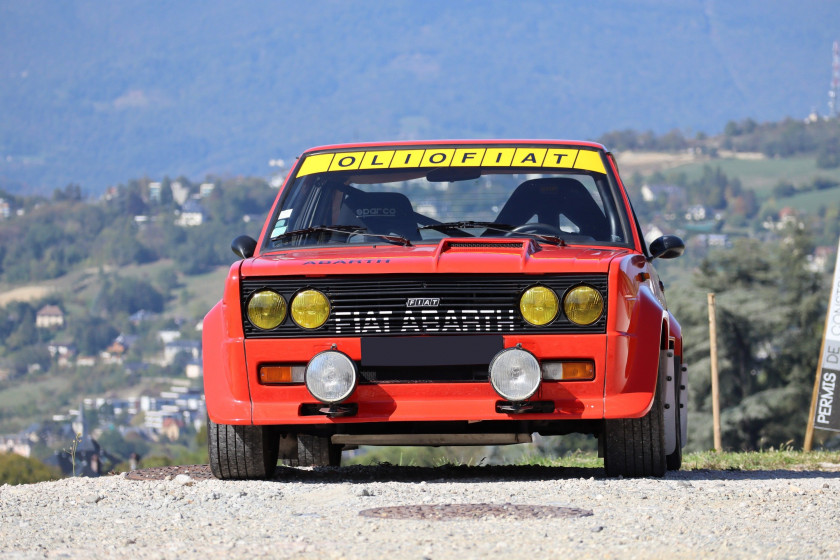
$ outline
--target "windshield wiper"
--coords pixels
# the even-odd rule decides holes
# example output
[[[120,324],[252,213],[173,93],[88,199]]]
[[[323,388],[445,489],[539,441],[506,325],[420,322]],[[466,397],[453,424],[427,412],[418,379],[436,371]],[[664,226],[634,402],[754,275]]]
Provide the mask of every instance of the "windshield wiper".
[[[513,232],[512,236],[520,235],[529,236],[539,239],[539,240],[563,247],[567,245],[564,239],[557,236],[547,234],[543,234],[532,232]]]
[[[283,233],[270,239],[272,242],[276,242],[307,234],[322,232],[349,233],[350,234],[381,238],[387,241],[405,246],[410,246],[412,245],[409,239],[395,234],[385,234],[367,233],[365,227],[353,225],[318,225]]]
[[[533,237],[546,242],[561,246],[566,246],[565,242],[562,238],[552,235],[533,232],[513,232],[514,226],[492,222],[462,221],[457,222],[451,222],[432,224],[421,226],[417,229],[431,229],[438,230],[461,229],[478,229],[482,228],[490,230],[504,232],[514,236],[520,235]]]
[[[440,230],[455,229],[478,229],[483,228],[498,231],[509,232],[514,226],[492,222],[461,221],[438,223],[421,226],[417,229],[421,230],[426,229]]]

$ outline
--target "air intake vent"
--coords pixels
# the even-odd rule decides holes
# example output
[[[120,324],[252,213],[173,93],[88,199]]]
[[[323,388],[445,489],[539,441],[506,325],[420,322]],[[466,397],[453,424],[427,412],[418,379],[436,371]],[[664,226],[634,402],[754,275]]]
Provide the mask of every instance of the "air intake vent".
[[[502,242],[480,241],[448,241],[444,247],[443,252],[468,252],[518,254],[522,252],[524,246],[524,242]]]
[[[523,245],[522,242],[500,243],[472,242],[458,242],[454,243],[450,243],[449,248],[514,248],[521,249]]]

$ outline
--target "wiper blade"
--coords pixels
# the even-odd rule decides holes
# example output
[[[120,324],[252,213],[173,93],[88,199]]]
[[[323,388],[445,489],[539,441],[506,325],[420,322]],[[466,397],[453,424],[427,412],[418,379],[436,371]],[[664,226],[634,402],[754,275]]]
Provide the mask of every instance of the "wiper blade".
[[[280,241],[294,237],[319,232],[355,233],[358,230],[364,230],[364,227],[352,225],[334,225],[330,226],[320,225],[286,232],[271,238],[271,241]]]
[[[530,236],[549,243],[563,247],[567,246],[565,240],[557,236],[547,234],[543,234],[531,232],[516,232],[512,234],[513,236],[520,235]]]
[[[477,229],[482,228],[500,231],[508,232],[514,227],[510,225],[491,222],[463,221],[439,223],[421,226],[417,229],[431,229],[435,230],[458,229]]]
[[[272,242],[282,241],[297,236],[320,232],[350,233],[349,234],[381,238],[387,241],[405,246],[412,246],[411,242],[407,238],[393,234],[379,234],[366,232],[366,228],[361,226],[351,225],[318,225],[283,233],[275,237],[271,238]]]
[[[566,246],[566,242],[562,238],[548,234],[542,234],[534,232],[513,232],[514,226],[492,222],[461,221],[459,222],[451,222],[432,224],[421,226],[417,229],[432,229],[437,230],[460,229],[475,229],[484,228],[490,230],[499,231],[507,233],[511,236],[527,236],[535,238],[539,240],[561,246]]]

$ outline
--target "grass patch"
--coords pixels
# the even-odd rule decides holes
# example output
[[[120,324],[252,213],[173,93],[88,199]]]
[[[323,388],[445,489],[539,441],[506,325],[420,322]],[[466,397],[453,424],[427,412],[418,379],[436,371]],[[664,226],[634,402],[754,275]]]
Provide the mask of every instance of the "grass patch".
[[[683,462],[683,470],[698,470],[702,469],[717,470],[740,470],[744,471],[759,470],[823,470],[835,468],[840,468],[840,452],[834,451],[817,451],[807,452],[784,449],[776,450],[771,450],[751,452],[726,452],[718,453],[711,451],[692,453],[685,456]]]
[[[815,213],[823,207],[837,205],[836,201],[840,200],[840,187],[836,187],[831,189],[819,190],[796,194],[789,197],[777,199],[777,206],[781,207],[785,206],[789,206],[808,213]],[[835,201],[833,204],[829,201]]]
[[[226,265],[215,268],[209,272],[195,276],[179,275],[180,286],[173,295],[175,298],[167,304],[166,309],[168,314],[175,316],[184,316],[198,318],[203,318],[217,302],[222,299],[225,283],[230,267]]]
[[[719,470],[742,471],[769,470],[840,470],[840,451],[819,451],[805,452],[786,449],[772,450],[749,452],[725,452],[719,453],[711,451],[688,453],[683,458],[682,470]],[[519,464],[583,468],[597,468],[603,466],[603,460],[598,458],[596,453],[575,453],[556,459],[550,459],[542,457],[528,457]]]
[[[775,158],[758,160],[716,159],[709,161],[687,164],[670,169],[665,172],[685,173],[688,179],[697,179],[702,176],[704,166],[719,167],[728,177],[737,177],[742,183],[745,188],[753,189],[758,197],[762,199],[769,197],[773,188],[780,182],[788,182],[798,187],[807,185],[816,177],[823,177],[840,181],[840,168],[834,169],[818,169],[815,157],[796,157],[794,158]]]
[[[72,380],[62,376],[51,376],[29,381],[14,380],[0,384],[0,433],[14,432],[21,429],[29,422],[33,421],[37,418],[46,418],[58,413],[65,412],[62,407],[56,409],[44,395],[66,394],[72,386]]]
[[[597,452],[591,451],[576,451],[560,457],[554,458],[536,455],[525,456],[515,464],[524,465],[533,465],[555,467],[582,468],[598,468],[603,467],[603,459],[597,456]]]
[[[773,470],[840,470],[840,451],[818,451],[806,452],[788,449],[770,450],[753,452],[727,452],[717,453],[713,451],[686,453],[683,458],[682,470],[721,470],[740,471]],[[341,464],[347,465],[354,464],[367,465],[385,463],[397,466],[415,467],[466,466],[477,466],[488,464],[484,457],[496,455],[488,448],[437,447],[363,447],[360,453],[354,457],[345,457]],[[527,465],[590,469],[603,467],[603,460],[597,456],[597,452],[577,450],[556,458],[547,457],[531,453],[512,460],[489,461],[496,464]]]
[[[482,447],[459,447],[455,446],[441,447],[413,446],[361,446],[358,452],[345,455],[342,460],[342,465],[373,465],[386,463],[394,466],[415,467],[439,467],[447,465],[464,466],[476,466],[484,463],[485,459]]]

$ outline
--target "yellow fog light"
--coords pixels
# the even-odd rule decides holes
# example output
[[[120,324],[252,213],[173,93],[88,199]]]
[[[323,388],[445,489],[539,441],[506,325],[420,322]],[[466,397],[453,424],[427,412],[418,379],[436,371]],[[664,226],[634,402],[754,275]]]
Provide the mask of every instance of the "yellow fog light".
[[[286,316],[287,309],[285,300],[280,295],[273,291],[269,290],[265,290],[254,293],[251,297],[247,305],[247,315],[250,322],[256,327],[263,330],[269,330],[278,326],[282,323]]]
[[[565,295],[563,304],[565,313],[569,320],[579,325],[589,325],[597,321],[601,316],[603,312],[604,306],[603,298],[598,290],[590,286],[582,285],[572,289]]]
[[[306,329],[314,329],[323,325],[328,319],[330,312],[330,303],[326,296],[322,293],[316,290],[309,289],[301,292],[294,296],[291,305],[291,315],[294,321],[300,326]]]
[[[542,286],[535,286],[528,289],[520,298],[520,311],[524,319],[529,323],[536,326],[542,326],[547,324],[554,320],[558,312],[559,306],[559,301],[557,296],[554,291],[549,288]]]

